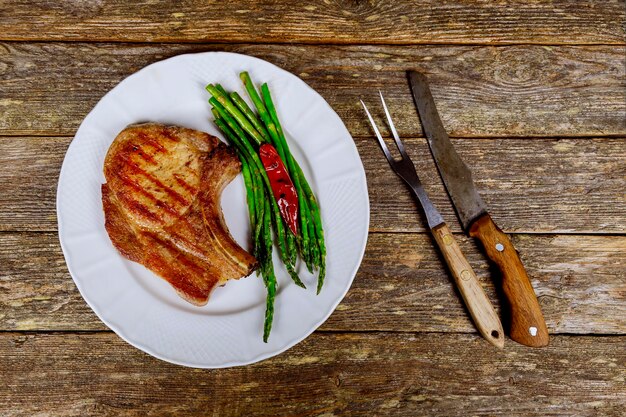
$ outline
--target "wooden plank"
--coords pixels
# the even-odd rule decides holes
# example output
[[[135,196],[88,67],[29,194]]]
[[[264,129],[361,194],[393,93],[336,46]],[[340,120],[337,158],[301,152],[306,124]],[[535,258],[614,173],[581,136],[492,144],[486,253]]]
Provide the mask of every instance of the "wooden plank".
[[[356,323],[363,323],[364,329],[389,330],[401,331],[411,329],[418,331],[475,331],[440,257],[428,235],[382,234],[371,234],[363,263],[350,291],[338,310],[326,323],[323,328],[337,330],[355,328]],[[626,279],[623,272],[626,261],[626,237],[515,235],[513,241],[526,267],[551,333],[626,333]],[[499,276],[496,268],[492,269],[474,241],[458,235],[461,247],[503,320],[504,328],[508,328],[501,306],[502,295],[498,294],[494,285],[499,289]],[[601,310],[600,305],[608,302],[612,306]]]
[[[623,191],[626,185],[626,142],[622,139],[537,139],[533,140],[515,139],[452,139],[455,148],[472,171],[477,188],[497,224],[507,232],[530,233],[626,233],[626,196]],[[371,211],[370,231],[424,231],[427,227],[420,208],[402,182],[389,167],[374,138],[362,138],[357,144],[367,174]],[[426,139],[406,140],[406,146],[427,192],[453,230],[461,232],[461,228],[431,155]]]
[[[3,383],[0,389],[0,411],[5,416],[40,415],[82,416],[87,415],[125,416],[154,415],[276,416],[281,415],[314,416],[391,416],[404,415],[463,416],[619,416],[626,405],[623,365],[626,360],[625,337],[553,337],[548,348],[531,349],[510,342],[502,352],[472,335],[417,334],[332,334],[316,333],[289,351],[279,356],[251,366],[211,370],[191,369],[159,361],[131,347],[111,333],[85,334],[0,334],[0,366],[3,371]]]
[[[0,225],[0,231],[11,230],[55,230],[57,222],[56,213],[56,191],[59,173],[69,143],[71,138],[35,138],[1,137],[0,142],[0,158],[1,164],[4,169],[0,170]]]
[[[322,329],[337,331],[366,330],[393,331],[475,332],[429,235],[423,234],[376,234],[370,235],[365,257],[349,293]],[[515,235],[514,240],[530,275],[551,333],[577,333],[626,334],[626,281],[623,273],[626,262],[626,236],[565,236]],[[81,298],[68,273],[55,234],[41,233],[3,233],[0,240],[0,330],[101,330],[106,329]],[[498,277],[491,273],[484,257],[473,242],[459,235],[460,243],[497,310],[500,306],[493,283]]]
[[[246,2],[204,2],[199,0],[173,3],[168,2],[112,0],[86,4],[45,0],[0,2],[0,37],[4,40],[41,40],[88,41],[182,42],[365,43],[406,44],[425,43],[477,43],[500,44],[512,43],[575,44],[624,44],[624,1],[616,0],[583,4],[575,0],[554,0],[550,2],[518,1],[407,1],[337,2],[314,0],[304,4],[295,0]]]
[[[207,51],[230,51],[253,55],[270,61],[300,76],[323,96],[340,115],[353,135],[368,137],[371,133],[358,100],[362,98],[374,105],[378,88],[384,91],[402,137],[420,136],[421,132],[405,75],[407,69],[418,69],[427,73],[444,124],[452,136],[462,137],[509,136],[587,136],[626,135],[626,73],[623,59],[626,49],[622,46],[555,47],[526,45],[497,47],[487,46],[319,46],[293,45],[201,45],[189,44],[145,45],[76,43],[0,43],[0,135],[73,135],[83,118],[104,94],[127,76],[148,64],[181,53]]]
[[[497,223],[507,231],[523,233],[626,233],[626,197],[622,191],[626,186],[626,141],[622,138],[604,139],[452,139],[459,153],[473,170],[477,186]],[[0,161],[11,169],[0,170],[0,231],[56,231],[55,199],[58,175],[64,154],[70,141],[68,137],[0,137]],[[370,230],[375,231],[426,231],[422,215],[406,188],[390,169],[374,138],[356,138],[358,149],[364,164],[368,181],[371,209]],[[451,204],[442,184],[424,139],[407,139],[406,144],[428,193],[454,231],[461,230]]]

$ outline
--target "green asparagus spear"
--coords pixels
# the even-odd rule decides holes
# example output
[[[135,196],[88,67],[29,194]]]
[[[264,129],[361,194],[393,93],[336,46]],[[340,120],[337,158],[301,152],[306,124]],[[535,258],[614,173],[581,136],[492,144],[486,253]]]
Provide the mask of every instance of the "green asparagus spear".
[[[326,254],[326,250],[320,210],[316,199],[306,179],[303,183],[303,188],[305,193],[305,197],[308,199],[315,228],[316,238],[320,254],[320,262],[318,278],[317,294],[321,291],[325,276],[326,266],[325,260]],[[296,168],[300,176],[304,179],[304,175],[301,168],[296,163]]]
[[[261,272],[267,291],[266,308],[263,332],[263,339],[266,343],[271,332],[274,310],[274,303],[277,284],[272,259],[271,220],[269,207],[271,198],[263,198],[258,202],[265,207],[256,214],[260,215],[257,227],[260,232],[258,237],[259,247],[255,254],[259,260]],[[245,149],[235,136],[234,132],[224,121],[221,117],[215,119],[216,124],[220,128],[233,144],[238,149],[244,172],[244,181],[246,170],[249,170],[249,164],[248,155],[243,154]],[[215,112],[219,114],[217,108]],[[247,190],[252,190],[248,186]]]
[[[251,79],[247,71],[240,73],[240,78],[244,84],[249,96],[257,110],[261,119],[267,127],[272,121],[270,116],[268,112]]]
[[[266,187],[267,196],[272,196],[272,192],[271,185],[259,157],[249,143],[243,131],[237,126],[236,122],[226,111],[214,97],[209,100],[214,107],[221,119],[223,119],[239,138],[237,142],[242,145],[246,151],[246,155],[250,158],[252,162],[256,167]],[[278,206],[274,198],[265,198],[271,201],[270,205],[271,213],[275,219],[274,223],[275,231],[280,252],[281,259],[286,266],[289,273],[292,279],[296,285],[305,288],[294,267],[294,263],[290,254],[291,249],[288,245],[287,237],[289,232],[285,230]]]
[[[215,122],[218,127],[224,134],[229,143],[235,148],[242,164],[242,170],[247,192],[247,198],[250,215],[252,232],[253,250],[255,257],[259,258],[260,244],[260,237],[262,222],[262,218],[264,210],[264,202],[263,204],[264,195],[262,194],[263,188],[258,186],[258,175],[255,174],[257,170],[253,168],[251,164],[238,143],[234,133],[219,116],[215,110],[216,115]],[[252,204],[250,201],[252,198]]]
[[[246,117],[252,124],[255,128],[264,138],[266,143],[270,141],[270,137],[268,131],[252,110],[241,96],[236,92],[232,92],[229,96],[231,100],[237,107]]]
[[[325,246],[321,221],[321,217],[319,211],[319,207],[310,187],[300,167],[291,154],[279,121],[271,96],[268,85],[266,83],[261,86],[264,103],[278,131],[284,149],[286,153],[289,164],[290,174],[293,169],[292,177],[295,177],[304,192],[303,194],[298,193],[299,197],[304,195],[307,201],[306,207],[310,209],[310,213],[314,224],[315,234],[313,238],[316,242],[317,247],[313,252],[319,252],[319,264],[320,272],[318,278],[318,285],[317,292],[320,292],[323,284],[325,273]]]
[[[263,84],[261,88],[265,106],[277,131],[279,140],[284,151],[287,165],[297,191],[299,198],[301,219],[303,257],[310,271],[315,263],[315,251],[311,248],[316,242],[309,242],[316,237],[310,234],[311,228],[309,224],[311,219],[308,199],[304,198],[304,192],[303,183],[306,183],[306,179],[302,173],[295,168],[299,167],[296,160],[292,156],[274,106],[269,89],[268,84]]]
[[[248,73],[243,71],[240,75],[241,80],[242,80],[250,98],[257,109],[261,118],[269,133],[272,140],[272,143],[277,150],[281,158],[286,165],[286,158],[285,160],[286,155],[279,137],[279,132],[272,119],[263,101],[259,95]]]
[[[290,276],[296,285],[302,288],[306,289],[306,287],[299,277],[295,269],[295,262],[294,257],[292,254],[295,249],[295,245],[293,243],[292,235],[287,228],[282,228],[284,235],[285,246],[284,251],[281,248],[280,254],[281,260],[285,266]],[[282,222],[282,217],[278,216],[273,218],[275,229],[276,232],[278,229],[276,222]],[[278,238],[279,242],[282,239]]]
[[[274,310],[274,302],[276,293],[277,281],[275,276],[271,254],[272,248],[270,211],[269,208],[269,199],[265,199],[265,209],[263,233],[263,239],[265,251],[266,254],[263,259],[263,269],[262,274],[267,290],[266,308],[264,326],[263,338],[264,342],[267,342],[272,326]]]
[[[229,113],[232,118],[234,118],[244,131],[246,131],[255,142],[257,146],[258,146],[264,142],[264,137],[260,134],[231,100],[229,96],[222,93],[222,91],[212,84],[208,84],[206,88],[216,101],[218,101],[225,110]]]
[[[226,90],[225,90],[221,84],[217,83],[216,85],[215,83],[215,88],[222,94],[225,96],[228,96],[228,94]]]

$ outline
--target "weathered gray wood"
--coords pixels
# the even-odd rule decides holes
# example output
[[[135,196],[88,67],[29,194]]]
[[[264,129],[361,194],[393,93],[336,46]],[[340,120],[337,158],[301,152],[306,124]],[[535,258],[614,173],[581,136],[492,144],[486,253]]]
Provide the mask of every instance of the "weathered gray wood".
[[[0,231],[7,230],[56,230],[56,191],[59,174],[65,153],[71,138],[59,138],[37,137],[26,138],[12,137],[0,137],[0,204]]]
[[[452,136],[465,137],[506,136],[585,136],[626,135],[626,94],[624,56],[626,49],[622,46],[555,47],[522,45],[497,47],[484,46],[324,46],[286,45],[179,45],[151,45],[56,43],[0,43],[0,135],[73,135],[83,118],[104,94],[124,78],[148,64],[180,53],[220,50],[244,53],[266,59],[300,76],[323,96],[341,116],[351,133],[356,136],[371,135],[358,100],[362,98],[374,105],[378,89],[383,89],[402,137],[420,136],[420,129],[405,75],[407,69],[418,69],[427,73],[444,124]]]
[[[507,231],[525,233],[626,233],[626,197],[623,190],[626,186],[626,141],[621,139],[470,139],[452,139],[458,151],[473,171],[476,183],[495,220]],[[65,137],[0,137],[0,163],[8,168],[0,171],[0,231],[56,231],[55,199],[58,176],[62,160],[70,139]],[[405,187],[388,166],[375,140],[371,137],[356,138],[358,148],[366,170],[371,204],[371,231],[425,231],[423,217]],[[454,230],[461,231],[455,213],[442,185],[425,141],[421,139],[406,139],[407,146],[429,195]]]
[[[348,294],[337,310],[323,326],[325,330],[348,331],[352,330],[466,332],[475,331],[429,236],[425,234],[376,234],[371,234],[363,263]],[[514,240],[536,289],[549,329],[553,333],[573,333],[626,334],[626,301],[624,269],[626,262],[626,236],[563,236],[515,235]],[[0,237],[0,330],[101,330],[106,329],[82,299],[67,271],[55,233],[2,233]],[[499,304],[493,283],[497,276],[491,274],[485,258],[473,242],[459,235],[460,244],[497,309]]]
[[[626,186],[626,142],[622,139],[452,139],[455,148],[472,171],[475,183],[496,223],[507,232],[534,233],[624,233],[626,229],[626,195],[623,191]],[[358,139],[357,145],[366,170],[370,195],[371,214],[370,231],[423,231],[426,227],[420,209],[402,182],[389,167],[376,141],[371,137]],[[440,177],[425,139],[404,141],[427,192],[446,220],[456,232],[462,230]]]
[[[151,42],[244,42],[369,43],[405,44],[426,43],[545,43],[549,44],[624,43],[625,2],[616,0],[584,3],[574,0],[554,0],[549,2],[517,1],[401,1],[336,2],[315,0],[304,3],[296,1],[214,2],[199,1],[171,2],[138,1],[60,2],[48,0],[26,1],[0,2],[0,38],[4,40],[96,40]]]
[[[0,370],[0,416],[288,415],[311,416],[356,415],[621,416],[626,406],[624,371],[626,340],[626,330],[626,194],[626,69],[624,65],[626,8],[623,0],[582,3],[574,0],[532,1],[456,1],[280,2],[173,2],[133,1],[63,2],[20,0],[0,3],[0,40],[47,42],[0,42]],[[213,50],[240,52],[266,59],[302,77],[335,108],[356,140],[367,172],[372,206],[372,232],[363,264],[347,297],[320,330],[288,352],[260,364],[225,370],[193,370],[161,362],[127,345],[111,332],[75,333],[71,331],[107,330],[80,296],[66,269],[55,232],[55,184],[69,138],[100,97],[125,77],[148,64],[176,54]],[[427,72],[444,123],[459,152],[473,170],[479,188],[499,225],[510,232],[531,276],[553,337],[548,349],[532,350],[508,341],[504,351],[497,351],[478,337],[427,234],[378,232],[424,232],[416,207],[377,149],[357,101],[362,97],[377,110],[375,92],[382,88],[404,139],[422,135],[403,72],[411,68]],[[457,232],[458,226],[423,139],[407,139],[409,150],[432,198]],[[501,310],[487,264],[474,242],[458,235],[489,296]],[[604,336],[565,336],[561,333],[593,333]]]
[[[432,334],[405,335],[388,333],[366,334],[332,334],[316,333],[289,351],[277,357],[251,366],[216,370],[195,370],[165,363],[140,352],[110,333],[37,335],[0,334],[0,368],[3,372],[3,383],[0,387],[0,413],[7,417],[41,415],[86,416],[205,415],[224,416],[336,416],[405,416],[426,415],[449,416],[620,416],[626,404],[624,375],[625,337],[553,337],[550,346],[544,349],[531,349],[510,342],[504,351],[498,350],[475,336]]]
[[[326,323],[324,328],[337,330],[355,328],[357,323],[363,323],[363,329],[393,330],[442,331],[453,328],[464,331],[475,331],[472,325],[440,257],[428,235],[374,234],[370,238],[363,263],[350,291],[338,310]],[[515,235],[513,241],[521,256],[539,300],[550,333],[626,333],[626,278],[623,273],[626,262],[626,237]],[[501,304],[502,296],[496,294],[494,287],[499,287],[499,278],[495,269],[491,270],[483,254],[472,240],[457,236],[470,263],[502,317]]]

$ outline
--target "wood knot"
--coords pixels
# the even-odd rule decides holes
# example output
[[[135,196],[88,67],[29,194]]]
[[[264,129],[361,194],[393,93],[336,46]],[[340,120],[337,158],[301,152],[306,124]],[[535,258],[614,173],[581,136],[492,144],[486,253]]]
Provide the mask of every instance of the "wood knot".
[[[562,78],[562,74],[558,71],[550,72],[546,69],[559,67],[555,62],[557,58],[554,52],[549,48],[544,48],[540,46],[534,47],[511,47],[499,49],[495,52],[492,74],[493,84],[503,87],[510,87],[521,93],[528,94],[528,90],[521,90],[519,89],[538,88],[545,88],[545,86],[554,84],[558,79]]]
[[[342,377],[341,373],[337,373],[332,377],[332,381],[334,385],[338,388],[342,385]]]

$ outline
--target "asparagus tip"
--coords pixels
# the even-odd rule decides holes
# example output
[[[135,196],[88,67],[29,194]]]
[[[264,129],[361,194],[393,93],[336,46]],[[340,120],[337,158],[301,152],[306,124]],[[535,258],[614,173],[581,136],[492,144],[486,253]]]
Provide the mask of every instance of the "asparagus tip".
[[[320,293],[324,282],[325,272],[325,265],[322,265],[320,268],[318,277],[317,294],[318,296]]]

